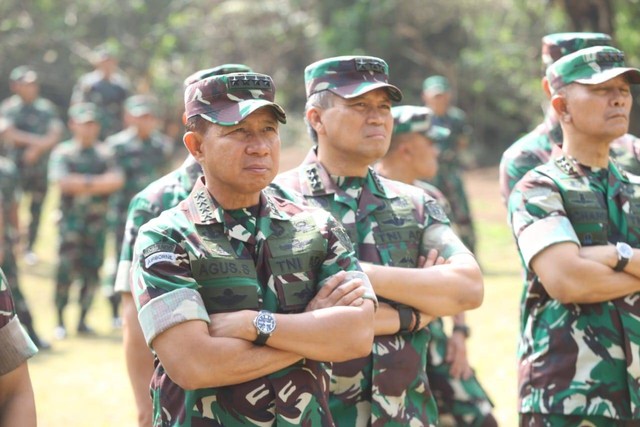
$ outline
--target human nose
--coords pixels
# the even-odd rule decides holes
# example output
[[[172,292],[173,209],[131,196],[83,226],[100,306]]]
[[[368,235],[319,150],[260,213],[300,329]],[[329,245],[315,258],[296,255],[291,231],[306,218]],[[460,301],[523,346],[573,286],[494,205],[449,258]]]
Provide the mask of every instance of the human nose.
[[[259,156],[264,156],[270,154],[272,142],[266,135],[256,134],[255,133],[250,135],[250,139],[249,143],[246,148],[247,154]]]
[[[386,117],[389,113],[388,110],[380,109],[382,108],[373,107],[368,109],[368,115],[367,117],[370,123],[380,124],[384,123]]]

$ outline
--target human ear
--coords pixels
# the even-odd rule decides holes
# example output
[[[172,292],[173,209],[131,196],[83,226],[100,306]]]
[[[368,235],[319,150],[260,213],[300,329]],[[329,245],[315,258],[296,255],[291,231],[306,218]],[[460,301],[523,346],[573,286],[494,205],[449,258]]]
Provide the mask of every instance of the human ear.
[[[319,111],[314,107],[311,108],[306,111],[306,119],[310,126],[319,134],[324,134],[324,127],[321,115]]]
[[[189,131],[184,134],[183,138],[183,142],[189,152],[194,158],[200,162],[203,156],[202,149],[202,138],[198,133]]]
[[[555,94],[551,99],[551,105],[555,112],[562,122],[567,123],[571,121],[571,116],[568,110],[568,105],[564,96],[559,94]]]
[[[547,98],[551,98],[551,92],[549,82],[545,75],[541,80],[541,86],[543,90],[544,93],[546,94]]]

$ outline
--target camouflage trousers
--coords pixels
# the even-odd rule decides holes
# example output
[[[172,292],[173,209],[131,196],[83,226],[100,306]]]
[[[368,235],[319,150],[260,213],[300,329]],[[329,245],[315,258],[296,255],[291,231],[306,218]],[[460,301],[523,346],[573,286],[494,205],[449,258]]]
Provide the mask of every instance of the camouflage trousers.
[[[636,427],[640,426],[640,420],[617,420],[601,416],[578,416],[549,414],[525,413],[520,415],[519,427]]]
[[[445,361],[448,338],[443,330],[443,323],[441,319],[436,319],[428,325],[431,332],[431,339],[429,343],[429,351],[426,370],[432,392],[436,400],[440,422],[440,426],[477,427],[481,426],[485,418],[491,413],[493,404],[475,375],[466,380],[452,378],[449,373],[450,365]]]
[[[436,176],[430,183],[437,187],[446,197],[450,205],[452,218],[450,218],[455,228],[456,232],[468,249],[475,253],[476,241],[476,236],[467,195],[462,178],[462,169],[449,169],[441,167]]]
[[[23,170],[20,173],[20,188],[19,197],[22,198],[27,193],[29,197],[29,208],[30,218],[28,227],[27,244],[27,248],[31,250],[36,240],[41,220],[41,215],[44,203],[49,187],[47,177],[47,170],[45,165],[43,171],[41,166],[32,168],[23,166]]]
[[[99,285],[99,271],[104,260],[105,232],[103,229],[100,233],[85,233],[74,231],[62,234],[59,250],[58,270],[56,280],[55,304],[59,312],[68,304],[71,284],[76,279],[80,280],[81,287],[79,300],[82,309],[86,311],[91,306],[96,290]]]
[[[17,263],[10,243],[6,242],[4,257],[1,267],[6,276],[7,282],[13,297],[17,315],[23,325],[30,331],[33,327],[33,320],[27,303],[21,291],[19,283]]]

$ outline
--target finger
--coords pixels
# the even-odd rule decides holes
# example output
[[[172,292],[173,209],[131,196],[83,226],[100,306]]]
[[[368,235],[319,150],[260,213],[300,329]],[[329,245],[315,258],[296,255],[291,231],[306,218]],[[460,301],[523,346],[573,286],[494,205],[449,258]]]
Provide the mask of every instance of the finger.
[[[425,265],[426,261],[426,257],[422,255],[421,254],[418,258],[417,264],[417,268],[423,268]]]
[[[317,294],[318,297],[322,298],[326,297],[332,293],[334,289],[342,283],[346,275],[346,271],[340,271],[329,278],[325,283],[320,289]]]
[[[441,265],[445,263],[445,258],[441,256],[438,256],[436,261],[435,264],[436,265]]]
[[[435,249],[430,249],[427,254],[425,263],[423,267],[429,267],[434,265],[437,259],[438,253],[439,252]]]

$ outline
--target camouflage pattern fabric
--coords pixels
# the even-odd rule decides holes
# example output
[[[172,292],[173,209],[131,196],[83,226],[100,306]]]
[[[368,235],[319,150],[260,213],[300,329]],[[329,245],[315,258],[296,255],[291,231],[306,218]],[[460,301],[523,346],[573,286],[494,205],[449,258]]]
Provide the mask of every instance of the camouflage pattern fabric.
[[[29,207],[30,217],[28,232],[28,248],[32,247],[38,232],[43,205],[48,189],[47,172],[49,157],[49,153],[43,154],[34,165],[25,165],[23,159],[27,147],[16,147],[9,145],[7,155],[16,165],[18,173],[18,186],[21,191],[29,193],[30,197]],[[40,97],[27,105],[18,95],[13,95],[5,100],[0,106],[0,115],[7,119],[9,124],[13,125],[16,129],[38,135],[45,135],[53,128],[59,128],[63,127],[55,106],[48,100]]]
[[[639,294],[595,304],[562,304],[550,297],[534,272],[529,269],[531,259],[550,245],[561,242],[572,242],[584,246],[624,241],[636,248],[640,247],[640,187],[639,178],[625,173],[611,161],[607,169],[592,169],[578,164],[571,159],[562,156],[532,170],[516,186],[509,200],[509,215],[521,258],[526,270],[527,283],[523,300],[522,329],[520,344],[519,391],[519,412],[526,413],[602,416],[615,420],[633,420],[640,423],[640,357],[635,349],[640,343],[640,306],[635,303]]]
[[[180,167],[150,184],[144,189],[133,197],[129,206],[120,256],[116,277],[115,292],[130,292],[130,273],[134,244],[138,234],[139,228],[150,220],[159,216],[163,211],[176,206],[189,195],[197,180],[202,174],[201,166],[190,155]]]
[[[98,105],[101,111],[100,118],[101,129],[100,134],[100,140],[104,141],[107,137],[116,133],[123,129],[122,117],[123,117],[123,104],[130,94],[131,90],[130,83],[126,76],[118,72],[113,75],[107,80],[100,71],[95,70],[80,77],[73,89],[71,100],[71,104],[83,102],[89,102]]]
[[[211,122],[224,126],[229,126],[237,124],[257,109],[267,106],[272,108],[278,120],[282,123],[286,123],[286,114],[283,108],[274,102],[275,94],[275,85],[270,76],[257,73],[235,73],[224,75],[213,76],[195,82],[186,87],[184,94],[185,114],[187,119],[196,116],[200,116]]]
[[[445,332],[442,318],[436,318],[429,323],[430,339],[428,344],[427,373],[432,392],[437,404],[439,418],[446,416],[455,419],[456,426],[460,427],[467,426],[472,427],[481,426],[484,419],[491,413],[493,404],[488,395],[474,374],[468,379],[455,379],[450,376],[450,365],[445,361],[449,336]],[[439,189],[425,182],[416,181],[414,185],[424,190],[429,196],[433,197],[448,215],[450,214],[450,207],[447,199]]]
[[[341,97],[346,99],[358,96],[377,88],[386,88],[392,100],[398,102],[402,100],[402,92],[395,86],[388,83],[389,75],[389,67],[385,61],[379,58],[367,56],[340,56],[321,60],[311,64],[305,68],[304,76],[307,98],[312,94],[327,90]]]
[[[61,193],[59,206],[62,216],[58,225],[59,231],[58,267],[56,277],[56,288],[55,303],[60,312],[68,302],[70,285],[75,278],[81,279],[82,283],[80,294],[81,307],[86,310],[90,307],[99,279],[99,271],[104,259],[104,250],[107,228],[107,215],[109,195],[82,195],[76,196]],[[100,175],[117,169],[113,159],[106,148],[94,146],[83,148],[74,140],[69,140],[58,145],[52,152],[49,169],[49,180],[55,182],[69,174]]]
[[[520,426],[523,427],[633,427],[637,426],[637,422],[633,420],[624,421],[620,420],[616,421],[606,417],[600,416],[571,416],[547,414],[540,414],[529,413],[525,414],[520,414]]]
[[[309,210],[262,191],[259,207],[224,211],[206,189],[203,179],[199,179],[190,196],[175,208],[170,209],[141,227],[136,243],[132,272],[132,288],[138,309],[141,327],[150,346],[158,333],[182,322],[192,320],[209,321],[208,314],[248,309],[253,310],[265,309],[279,313],[301,313],[324,281],[339,271],[345,270],[369,283],[359,265],[344,229],[322,209]],[[192,426],[197,425],[220,426],[239,425],[326,426],[333,425],[328,405],[329,376],[324,363],[305,359],[282,370],[238,385],[189,391],[181,389],[168,378],[159,360],[152,382],[154,409],[154,426]],[[375,301],[375,296],[371,290],[367,296]]]
[[[128,128],[108,138],[104,143],[111,152],[114,160],[125,176],[125,182],[122,188],[110,196],[110,221],[115,233],[115,242],[116,258],[120,255],[125,228],[128,207],[131,200],[138,192],[142,190],[150,183],[161,176],[166,170],[166,166],[170,156],[171,145],[170,138],[158,131],[154,132],[145,141],[139,138],[134,128]]]
[[[463,111],[452,106],[444,116],[433,115],[432,125],[443,127],[450,130],[449,138],[443,138],[436,141],[440,152],[438,160],[439,165],[437,174],[429,182],[446,194],[450,204],[452,213],[451,219],[457,226],[458,234],[467,247],[475,253],[476,237],[468,199],[462,178],[463,170],[457,145],[459,138],[468,136],[471,132],[470,128],[466,123],[466,117]]]
[[[7,374],[16,368],[28,359],[37,353],[37,348],[23,329],[17,317],[13,303],[11,292],[3,272],[0,269],[0,376]]]
[[[545,69],[560,58],[569,54],[588,47],[597,46],[603,46],[610,45],[612,41],[610,36],[603,33],[581,32],[569,32],[565,33],[556,33],[547,35],[542,38],[542,50],[541,58]]]
[[[365,178],[331,177],[318,160],[313,148],[300,167],[277,176],[274,182],[284,188],[298,193],[308,205],[320,207],[327,210],[343,224],[354,246],[359,260],[376,264],[411,268],[417,265],[418,256],[435,247],[446,259],[457,253],[470,253],[449,227],[449,220],[441,207],[419,188],[381,178],[372,169]],[[427,346],[429,339],[428,328],[414,333],[375,337],[372,352],[369,356],[341,363],[334,363],[331,381],[331,411],[338,426],[375,426],[436,425],[438,416],[435,401],[432,396],[426,373]]]

